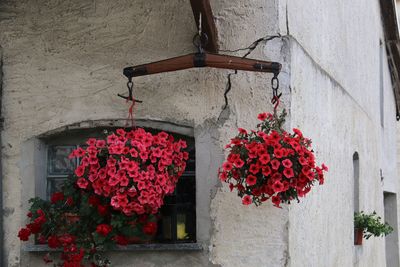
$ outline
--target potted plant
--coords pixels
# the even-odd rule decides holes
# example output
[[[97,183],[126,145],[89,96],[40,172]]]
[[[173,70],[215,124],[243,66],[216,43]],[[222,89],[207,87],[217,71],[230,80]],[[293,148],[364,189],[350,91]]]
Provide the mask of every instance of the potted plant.
[[[284,123],[286,114],[285,109],[280,115],[267,113],[260,113],[257,118],[261,121],[254,130],[248,131],[239,127],[237,136],[231,139],[231,141],[226,147],[229,151],[228,157],[220,169],[219,176],[222,181],[228,183],[231,191],[236,189],[244,205],[249,205],[253,203],[259,205],[271,198],[273,203],[276,207],[280,207],[280,203],[289,203],[294,200],[298,201],[300,197],[304,197],[311,189],[315,183],[324,184],[324,172],[329,170],[323,163],[320,167],[316,165],[315,158],[311,145],[311,140],[303,136],[302,132],[297,129],[293,129],[293,133],[286,132],[282,127]]]
[[[80,157],[80,164],[76,169],[74,175],[64,183],[62,191],[53,193],[49,201],[38,198],[30,199],[31,206],[28,215],[28,224],[18,232],[18,236],[23,241],[28,241],[30,236],[34,235],[38,243],[47,244],[49,248],[62,250],[60,266],[81,266],[84,260],[91,262],[91,266],[107,267],[110,262],[101,253],[117,245],[126,245],[132,243],[141,243],[150,242],[154,237],[157,231],[158,209],[162,206],[165,195],[172,193],[179,178],[185,169],[188,153],[184,151],[186,144],[183,140],[175,141],[173,137],[164,132],[153,134],[139,128],[129,132],[119,129],[107,136],[106,140],[90,138],[87,142],[87,149],[79,148],[73,151],[70,158]],[[52,262],[48,254],[43,258],[47,262]]]
[[[363,237],[368,239],[372,236],[378,237],[381,236],[385,236],[391,233],[393,229],[389,224],[385,222],[381,222],[381,217],[377,215],[375,211],[370,214],[365,214],[364,211],[354,213],[354,217],[355,239],[354,238],[355,245],[362,245],[362,241]]]

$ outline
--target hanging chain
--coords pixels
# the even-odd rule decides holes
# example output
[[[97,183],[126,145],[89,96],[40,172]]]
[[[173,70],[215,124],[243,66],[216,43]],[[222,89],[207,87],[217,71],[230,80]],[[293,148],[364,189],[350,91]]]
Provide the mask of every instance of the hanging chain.
[[[133,102],[133,84],[132,77],[129,77],[128,80],[127,84],[128,92],[129,93],[127,101],[128,100],[132,100]]]
[[[272,96],[271,102],[274,106],[274,113],[276,113],[277,108],[280,102],[280,98],[282,94],[278,92],[279,86],[278,72],[275,72],[273,77],[271,80],[271,85],[273,93],[273,98]]]

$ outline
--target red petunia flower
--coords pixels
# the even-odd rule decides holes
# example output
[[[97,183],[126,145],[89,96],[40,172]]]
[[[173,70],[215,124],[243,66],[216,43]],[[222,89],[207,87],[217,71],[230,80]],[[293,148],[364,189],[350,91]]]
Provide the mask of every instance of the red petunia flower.
[[[275,206],[280,208],[280,206],[281,200],[279,196],[273,196],[272,198],[272,202],[274,205]]]
[[[86,189],[89,183],[86,179],[82,178],[79,178],[77,181],[77,183],[78,187],[82,189]]]
[[[143,232],[147,235],[154,235],[157,231],[157,224],[154,222],[147,222],[143,227]]]
[[[56,192],[52,194],[51,199],[51,203],[55,204],[56,203],[59,201],[63,201],[64,200],[64,196],[63,192]]]
[[[266,120],[267,118],[267,113],[260,113],[257,118],[262,121]]]
[[[301,138],[303,137],[303,136],[302,132],[298,129],[297,128],[293,128],[293,132]]]
[[[107,236],[112,230],[112,227],[110,225],[106,224],[101,224],[96,227],[96,232],[101,235],[103,236]]]
[[[98,213],[102,216],[104,216],[108,215],[109,211],[107,207],[103,205],[98,205],[97,208]]]
[[[282,161],[282,165],[286,168],[291,168],[293,164],[290,159],[286,159]]]
[[[271,166],[273,170],[278,170],[280,166],[280,162],[277,160],[275,159],[271,161]]]
[[[238,128],[239,133],[242,134],[247,135],[248,134],[246,130],[242,128]]]
[[[233,167],[233,164],[229,162],[225,162],[222,167],[224,167],[222,168],[226,171],[230,171]]]
[[[235,167],[240,168],[242,168],[244,164],[244,161],[243,160],[239,158],[240,159],[235,160],[235,162],[233,163]]]
[[[85,171],[85,167],[81,165],[79,166],[75,169],[75,172],[76,176],[81,177],[83,176]]]
[[[31,235],[31,232],[29,228],[23,228],[19,231],[18,236],[21,239],[19,240],[26,241],[28,240],[30,235]]]
[[[282,149],[274,149],[274,154],[276,158],[282,158],[284,155],[284,150]]]
[[[31,224],[27,224],[26,227],[30,230],[32,234],[36,234],[40,232],[41,230],[41,224],[39,223],[29,223]]]
[[[252,202],[252,198],[248,195],[247,195],[243,197],[242,200],[242,204],[246,205],[250,205]]]
[[[220,172],[219,177],[221,181],[226,181],[227,177],[228,177],[227,172],[223,171],[224,172]]]
[[[255,185],[257,181],[257,177],[253,175],[248,175],[246,179],[246,181],[247,185],[251,186]]]
[[[283,172],[283,174],[286,178],[290,178],[294,177],[294,173],[292,168],[285,168]]]
[[[121,235],[117,235],[112,239],[119,245],[125,246],[129,244],[129,242],[127,238]]]
[[[260,171],[260,167],[259,166],[255,164],[251,164],[249,168],[249,172],[253,173],[251,174],[256,174]]]
[[[91,146],[95,146],[96,145],[96,141],[98,141],[94,138],[89,138],[86,143],[87,145]]]
[[[271,174],[271,168],[268,166],[266,166],[262,168],[262,174],[267,177]]]
[[[233,191],[234,187],[235,186],[231,183],[230,182],[229,186],[231,193]]]
[[[275,181],[272,185],[272,189],[274,190],[274,192],[278,193],[283,191],[284,189],[284,185],[278,180],[279,181]]]
[[[261,163],[265,165],[269,163],[270,161],[270,155],[266,153],[265,153],[261,155],[260,154],[259,160]]]
[[[61,245],[59,241],[57,236],[51,235],[50,237],[49,235],[48,241],[47,239],[48,245],[49,247],[55,249],[53,248],[57,248]]]

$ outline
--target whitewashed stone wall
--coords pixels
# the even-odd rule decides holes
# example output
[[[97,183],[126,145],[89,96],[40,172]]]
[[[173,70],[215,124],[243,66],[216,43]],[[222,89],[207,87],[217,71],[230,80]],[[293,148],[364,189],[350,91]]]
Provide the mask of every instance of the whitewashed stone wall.
[[[398,177],[396,169],[396,138],[395,105],[386,55],[383,56],[384,126],[380,125],[380,72],[379,68],[380,40],[384,41],[379,1],[334,1],[287,1],[281,4],[286,7],[287,28],[291,41],[291,82],[292,90],[291,107],[292,125],[303,129],[305,133],[313,139],[319,159],[330,165],[330,171],[324,186],[313,192],[307,200],[300,204],[291,206],[289,214],[289,244],[290,266],[354,266],[386,266],[384,238],[374,238],[364,242],[363,248],[353,248],[353,173],[352,154],[357,151],[360,158],[360,209],[369,212],[375,210],[383,216],[383,190],[398,193]],[[384,178],[381,182],[381,169]]]
[[[299,204],[279,210],[268,204],[258,208],[242,206],[240,200],[225,187],[215,188],[214,192],[197,192],[209,198],[208,206],[197,207],[208,214],[202,222],[209,224],[208,233],[202,233],[204,252],[171,252],[119,253],[110,255],[116,266],[352,266],[354,261],[359,266],[385,266],[384,239],[368,240],[361,251],[353,248],[353,223],[352,154],[356,151],[360,153],[361,176],[360,205],[362,209],[383,212],[382,190],[388,183],[397,192],[395,133],[395,109],[388,68],[384,64],[385,94],[385,127],[381,128],[379,118],[379,39],[383,39],[378,1],[337,1],[213,0],[212,4],[218,29],[221,50],[246,47],[258,38],[279,33],[284,37],[261,46],[250,57],[281,61],[285,65],[280,76],[284,99],[283,105],[291,111],[287,127],[299,127],[312,138],[320,162],[325,162],[330,168],[325,185],[317,189]],[[23,180],[21,145],[32,138],[67,125],[89,120],[126,119],[128,107],[115,93],[124,92],[126,80],[121,75],[123,67],[180,55],[194,51],[191,41],[196,30],[189,3],[185,0],[133,1],[68,0],[64,1],[43,0],[33,1],[0,1],[0,43],[3,53],[3,114],[5,121],[3,133],[4,206],[6,266],[42,266],[40,255],[21,251],[21,244],[16,235],[25,218],[25,200],[28,196],[21,193],[28,181]],[[229,96],[229,112],[219,120],[228,71],[203,69],[135,78],[135,96],[145,102],[136,108],[136,118],[159,120],[194,127],[195,137],[210,131],[210,139],[219,152],[238,127],[253,128],[258,112],[273,110],[269,101],[271,95],[269,84],[270,75],[245,73],[232,76],[232,90]],[[211,162],[210,169],[198,171],[197,179],[217,180],[215,168],[223,154],[200,158]],[[382,187],[379,170],[382,169],[386,180]]]
[[[22,181],[24,164],[21,153],[21,145],[32,138],[61,127],[82,121],[104,119],[126,119],[128,106],[115,93],[125,92],[125,80],[121,74],[123,67],[179,55],[194,51],[191,41],[196,30],[189,2],[185,0],[163,1],[99,1],[81,0],[59,1],[41,0],[37,1],[1,1],[0,6],[0,42],[3,52],[3,96],[5,124],[3,133],[4,207],[6,257],[3,261],[9,266],[42,266],[41,255],[21,251],[21,244],[16,236],[18,229],[25,221],[25,200],[30,196],[22,193],[24,186],[32,181]],[[137,97],[145,102],[136,108],[136,118],[161,120],[194,127],[195,133],[210,128],[218,128],[217,136],[211,137],[220,149],[236,131],[237,126],[250,127],[256,123],[256,114],[270,109],[269,75],[241,73],[233,78],[233,88],[229,97],[230,103],[229,118],[218,120],[221,110],[228,71],[201,69],[144,77],[135,79],[135,92]],[[209,231],[213,237],[202,241],[205,248],[203,252],[130,252],[111,255],[115,266],[205,266],[215,264],[225,266],[282,266],[287,260],[287,211],[276,209],[269,205],[256,209],[243,207],[239,199],[223,188],[218,190],[212,204],[197,208],[208,211],[212,218]],[[222,48],[229,49],[247,46],[260,37],[277,33],[277,14],[274,1],[254,1],[247,3],[237,0],[213,2]],[[197,179],[217,180],[215,168],[199,171]],[[253,56],[268,59],[262,49],[258,49]],[[198,192],[202,194],[211,198],[211,192]],[[213,159],[214,166],[220,164]],[[30,195],[35,191],[29,188]]]

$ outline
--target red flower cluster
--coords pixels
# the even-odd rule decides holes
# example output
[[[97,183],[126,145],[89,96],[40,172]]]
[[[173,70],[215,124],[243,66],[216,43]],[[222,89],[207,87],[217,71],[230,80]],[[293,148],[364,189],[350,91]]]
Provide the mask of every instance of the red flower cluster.
[[[26,241],[28,240],[30,235],[32,234],[36,234],[40,232],[43,224],[47,221],[46,217],[44,213],[41,209],[38,209],[35,215],[31,213],[30,211],[27,215],[27,216],[31,218],[35,216],[33,222],[26,225],[26,228],[23,228],[19,230],[18,236],[22,241]]]
[[[153,222],[147,222],[143,227],[143,231],[146,235],[150,235],[150,236],[155,234],[157,231],[157,223]]]
[[[106,224],[101,224],[97,226],[96,231],[99,234],[103,236],[107,236],[112,230],[112,227],[110,225]]]
[[[244,129],[239,128],[239,134],[225,147],[230,149],[230,152],[220,171],[219,176],[221,180],[228,183],[231,191],[236,188],[243,204],[248,205],[252,203],[258,205],[266,201],[271,198],[275,206],[280,207],[280,203],[290,203],[290,201],[303,197],[309,192],[316,181],[320,184],[324,183],[324,172],[329,170],[323,163],[321,167],[316,166],[315,159],[311,146],[311,140],[304,138],[300,130],[293,128],[293,135],[281,129],[286,115],[284,110],[280,117],[267,113],[261,113],[257,118],[263,122],[258,125],[256,130],[249,133]]]
[[[91,189],[98,195],[111,198],[111,205],[114,209],[119,210],[128,215],[150,213],[155,214],[162,205],[164,196],[174,191],[178,179],[184,171],[189,154],[182,150],[187,147],[186,142],[182,140],[175,141],[172,136],[164,132],[154,134],[140,128],[127,132],[122,129],[118,129],[115,134],[109,134],[105,140],[90,138],[87,142],[87,149],[79,148],[74,150],[70,156],[72,158],[76,157],[81,158],[81,164],[76,168],[75,173],[78,178],[77,185],[82,189]]]

